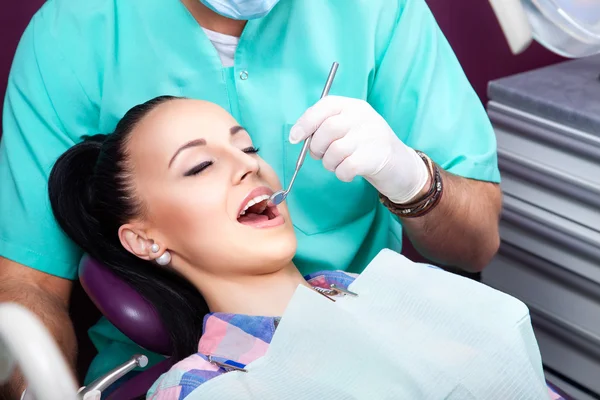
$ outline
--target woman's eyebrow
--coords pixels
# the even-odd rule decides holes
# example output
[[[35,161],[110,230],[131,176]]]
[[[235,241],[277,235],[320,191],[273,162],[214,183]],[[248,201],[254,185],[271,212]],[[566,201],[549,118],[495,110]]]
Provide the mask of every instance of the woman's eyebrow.
[[[176,157],[183,151],[190,148],[200,146],[206,145],[206,141],[203,139],[197,139],[189,142],[180,147],[174,154],[169,163],[169,168],[170,168]],[[241,131],[246,131],[246,129],[241,126],[237,125],[230,128],[231,135],[235,135],[237,133]]]
[[[197,139],[189,142],[180,147],[174,154],[169,163],[168,167],[170,168],[173,162],[178,155],[183,151],[189,148],[206,145],[206,141],[203,139]]]

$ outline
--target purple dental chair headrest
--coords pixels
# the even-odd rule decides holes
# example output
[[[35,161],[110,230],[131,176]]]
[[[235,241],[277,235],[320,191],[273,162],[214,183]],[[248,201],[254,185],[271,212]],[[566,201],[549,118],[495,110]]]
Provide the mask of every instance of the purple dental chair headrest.
[[[160,354],[171,355],[171,343],[168,333],[153,306],[147,301],[134,289],[118,277],[105,266],[87,255],[84,255],[80,261],[79,270],[79,278],[83,288],[92,301],[101,312],[113,325],[134,342],[145,349]]]

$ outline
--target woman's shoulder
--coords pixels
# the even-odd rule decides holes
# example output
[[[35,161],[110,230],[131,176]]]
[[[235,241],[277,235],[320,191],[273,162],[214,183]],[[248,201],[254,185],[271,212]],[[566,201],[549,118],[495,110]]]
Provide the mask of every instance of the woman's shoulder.
[[[170,370],[161,376],[148,391],[147,399],[179,400],[183,399],[198,387],[209,380],[222,374],[224,370],[214,364],[210,363],[204,355],[197,353],[173,365]]]

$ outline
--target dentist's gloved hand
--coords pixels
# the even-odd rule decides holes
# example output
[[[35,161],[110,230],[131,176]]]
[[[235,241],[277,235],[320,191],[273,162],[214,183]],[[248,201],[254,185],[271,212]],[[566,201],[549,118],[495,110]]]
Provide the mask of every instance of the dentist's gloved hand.
[[[294,144],[302,141],[314,133],[310,147],[311,155],[317,159],[321,159],[325,168],[335,173],[341,181],[350,182],[357,176],[362,176],[382,194],[389,198],[393,203],[402,204],[410,202],[424,189],[429,177],[427,166],[416,152],[401,141],[384,119],[365,101],[345,97],[327,96],[306,111],[292,128],[290,132],[290,142]]]

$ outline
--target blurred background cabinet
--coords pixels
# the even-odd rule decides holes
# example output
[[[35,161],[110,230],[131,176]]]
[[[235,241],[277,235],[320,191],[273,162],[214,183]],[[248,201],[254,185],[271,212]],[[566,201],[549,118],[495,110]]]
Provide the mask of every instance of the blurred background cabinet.
[[[563,380],[576,399],[598,398],[600,391],[600,80],[600,56],[561,63],[490,82],[488,112],[497,136],[499,161],[503,181],[504,205],[501,227],[502,244],[499,254],[483,273],[483,282],[519,298],[529,306],[547,372],[555,379]]]

